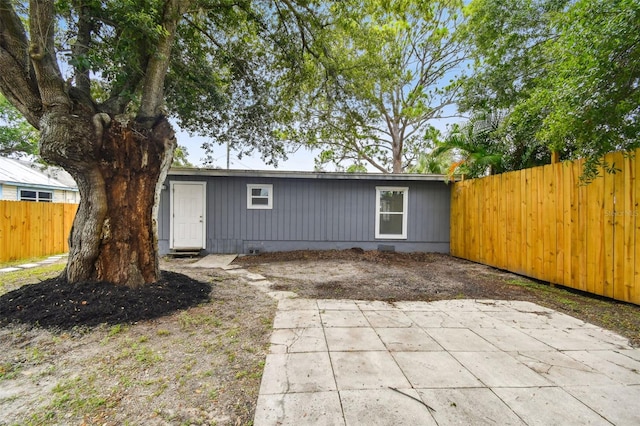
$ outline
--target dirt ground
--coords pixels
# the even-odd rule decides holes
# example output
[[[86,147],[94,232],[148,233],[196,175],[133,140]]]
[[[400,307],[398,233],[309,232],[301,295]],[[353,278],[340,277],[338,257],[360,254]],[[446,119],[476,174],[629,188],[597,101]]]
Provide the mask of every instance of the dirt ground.
[[[119,290],[105,285],[64,286],[56,280],[37,282],[12,290],[7,275],[0,275],[0,287],[11,290],[0,297],[0,425],[238,425],[244,425],[252,422],[276,306],[273,300],[244,282],[221,271],[187,268],[194,259],[163,261],[164,274],[162,283],[142,291]]]
[[[401,300],[428,301],[459,298],[476,299],[527,300],[548,307],[614,331],[629,338],[633,345],[640,346],[640,306],[621,303],[560,287],[554,287],[507,272],[440,253],[405,253],[352,250],[336,251],[301,251],[282,253],[266,253],[256,256],[247,256],[236,259],[235,263],[268,277],[274,284],[273,289],[292,291],[302,297],[315,298],[377,300],[392,302]]]
[[[277,303],[239,277],[223,271],[189,268],[198,259],[173,259],[162,261],[163,281],[143,291],[120,290],[106,285],[70,286],[53,279],[56,271],[0,275],[0,425],[35,425],[54,424],[77,425],[175,425],[190,424],[245,425],[252,421]],[[640,345],[640,307],[604,300],[538,283],[506,272],[440,254],[408,254],[355,250],[272,253],[237,258],[234,264],[268,277],[274,290],[295,291],[300,297],[394,301],[463,298],[529,300],[628,336],[632,344]]]

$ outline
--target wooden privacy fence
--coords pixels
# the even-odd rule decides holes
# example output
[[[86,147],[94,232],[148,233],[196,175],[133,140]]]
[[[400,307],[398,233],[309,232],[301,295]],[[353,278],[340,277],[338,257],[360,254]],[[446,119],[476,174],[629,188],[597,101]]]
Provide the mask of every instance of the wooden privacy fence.
[[[451,222],[451,254],[456,256],[553,283],[640,305],[640,186],[637,178],[640,174],[640,150],[636,150],[635,155],[631,157],[618,153],[608,154],[604,159],[620,170],[614,174],[600,172],[602,176],[585,186],[579,181],[584,161],[566,162],[455,183],[452,189]]]
[[[37,257],[61,253],[68,251],[68,238],[78,205],[72,204],[15,201],[0,201],[0,262]]]

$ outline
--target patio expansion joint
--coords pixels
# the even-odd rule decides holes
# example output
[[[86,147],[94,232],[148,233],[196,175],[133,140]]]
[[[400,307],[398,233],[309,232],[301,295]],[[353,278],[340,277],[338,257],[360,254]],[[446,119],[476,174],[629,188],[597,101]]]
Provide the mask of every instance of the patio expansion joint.
[[[339,401],[343,422],[345,417],[345,412],[342,397],[338,388],[338,384],[337,382],[335,369],[334,362],[331,352],[326,334],[326,328],[324,322],[320,319],[320,326],[322,330],[322,335],[324,338],[325,345],[327,349],[328,353],[329,362],[331,367],[331,371],[334,385],[338,396],[338,403]],[[321,311],[325,310],[318,307],[318,314],[321,318]]]

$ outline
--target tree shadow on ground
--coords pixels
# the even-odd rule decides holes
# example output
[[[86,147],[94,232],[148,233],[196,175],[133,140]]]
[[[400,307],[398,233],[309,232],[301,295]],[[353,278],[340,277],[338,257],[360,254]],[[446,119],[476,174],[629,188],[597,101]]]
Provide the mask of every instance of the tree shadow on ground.
[[[204,283],[182,274],[166,271],[162,271],[160,280],[156,283],[136,289],[111,284],[106,282],[69,284],[65,279],[57,278],[49,279],[37,284],[27,285],[0,296],[0,325],[12,323],[20,323],[48,328],[71,329],[78,327],[89,327],[105,324],[111,325],[129,323],[157,318],[209,301],[212,288],[210,284]]]

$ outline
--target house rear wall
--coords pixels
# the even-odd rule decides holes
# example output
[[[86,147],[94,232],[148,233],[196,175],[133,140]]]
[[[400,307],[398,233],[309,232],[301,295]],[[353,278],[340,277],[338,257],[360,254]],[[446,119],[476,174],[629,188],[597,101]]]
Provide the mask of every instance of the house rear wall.
[[[210,253],[248,253],[252,250],[263,251],[283,251],[313,249],[326,250],[358,247],[366,250],[385,249],[407,252],[449,252],[449,230],[450,186],[438,181],[394,181],[327,179],[304,179],[280,178],[180,176],[170,175],[161,194],[161,204],[159,216],[159,248],[162,255],[169,252],[170,181],[207,182],[206,209],[207,222],[206,251]],[[401,240],[375,239],[375,222],[376,186],[409,187],[407,238]],[[259,210],[247,209],[247,184],[273,184],[273,210]]]

